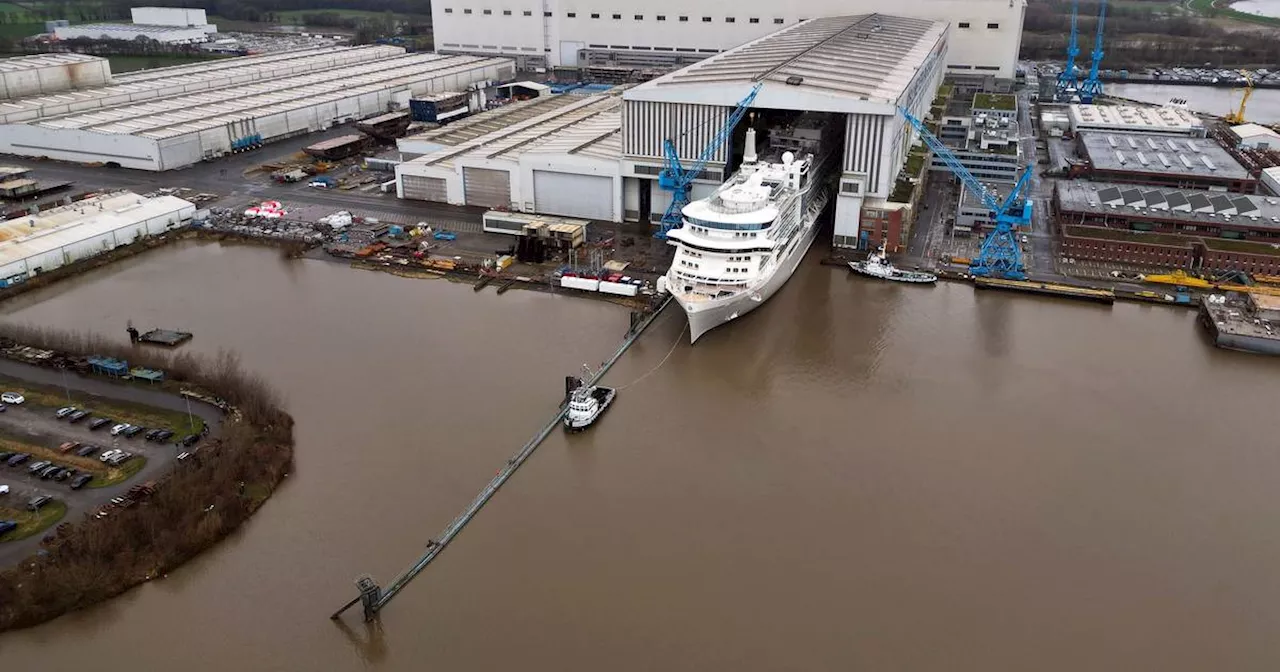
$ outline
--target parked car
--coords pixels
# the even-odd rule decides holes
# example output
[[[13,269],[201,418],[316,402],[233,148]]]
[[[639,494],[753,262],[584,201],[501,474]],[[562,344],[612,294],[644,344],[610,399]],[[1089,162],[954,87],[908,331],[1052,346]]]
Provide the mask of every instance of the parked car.
[[[102,453],[99,457],[100,461],[105,463],[113,457],[118,454],[122,453],[123,451],[116,449],[112,449]]]
[[[58,481],[65,481],[69,478],[77,474],[77,470],[73,468],[65,468],[55,475],[54,479]]]
[[[4,535],[18,527],[17,523],[13,521],[9,521],[0,521],[0,536]]]
[[[0,462],[7,462],[8,459],[12,457],[15,453],[8,451],[0,452]]]
[[[161,432],[161,429],[153,429],[146,432],[144,439],[148,441],[155,441],[157,437]]]
[[[67,419],[71,423],[77,423],[87,417],[88,417],[89,413],[90,412],[82,410],[78,410],[70,414]]]
[[[129,429],[124,431],[123,435],[128,438],[132,438],[143,432],[146,428],[141,426],[131,425]]]
[[[86,457],[91,456],[99,450],[98,446],[90,445],[85,445],[75,452],[79,457]]]
[[[20,394],[13,392],[5,392],[0,395],[0,401],[6,404],[19,405],[25,402],[25,397]]]
[[[65,418],[78,410],[80,410],[73,406],[69,406],[58,409],[55,413],[55,417],[59,419]]]
[[[10,490],[10,485],[0,485],[0,495],[7,495]]]
[[[89,430],[96,430],[101,428],[111,423],[113,421],[108,418],[98,418],[94,420],[89,424]]]
[[[34,463],[28,466],[29,473],[35,474],[41,471],[47,467],[51,464],[49,461],[42,460]]]
[[[83,444],[73,441],[68,442],[64,442],[59,448],[60,452],[65,453],[78,449]]]
[[[130,428],[130,425],[124,423],[120,423],[113,426],[110,430],[110,434],[113,436],[119,435],[125,431]]]
[[[169,439],[174,436],[174,432],[170,430],[165,429],[160,431],[155,440],[158,442],[163,442]]]
[[[69,487],[73,490],[78,490],[84,487],[92,480],[93,475],[88,473],[77,475],[71,482]]]
[[[0,403],[0,413],[7,411],[8,406],[2,403]]]
[[[39,473],[41,480],[51,480],[56,474],[62,470],[61,466],[55,464],[51,464]]]
[[[30,455],[25,453],[18,453],[9,458],[7,465],[11,467],[15,467],[21,465],[30,459]]]
[[[107,462],[112,466],[118,466],[133,457],[133,453],[121,452],[113,457]]]
[[[37,511],[48,503],[53,499],[49,496],[45,495],[41,495],[36,497],[29,501],[27,508],[32,511]]]
[[[190,434],[183,438],[181,442],[184,447],[190,447],[196,444],[201,438],[199,434]]]

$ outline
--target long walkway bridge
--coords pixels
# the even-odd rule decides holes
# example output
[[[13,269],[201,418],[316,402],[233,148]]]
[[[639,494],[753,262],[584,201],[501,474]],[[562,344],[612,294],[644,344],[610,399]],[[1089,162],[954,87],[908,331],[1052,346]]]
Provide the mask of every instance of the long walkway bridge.
[[[423,553],[415,563],[384,587],[380,587],[369,575],[362,576],[355,581],[360,594],[332,614],[331,618],[337,620],[348,608],[362,602],[365,621],[373,620],[381,609],[434,560],[476,515],[505,482],[515,473],[560,423],[568,409],[563,402],[558,410],[538,432],[515,453],[471,502],[436,538],[429,540]],[[669,294],[652,311],[645,313],[632,313],[631,325],[621,345],[586,384],[596,384],[639,338],[642,334],[670,304],[672,300]]]

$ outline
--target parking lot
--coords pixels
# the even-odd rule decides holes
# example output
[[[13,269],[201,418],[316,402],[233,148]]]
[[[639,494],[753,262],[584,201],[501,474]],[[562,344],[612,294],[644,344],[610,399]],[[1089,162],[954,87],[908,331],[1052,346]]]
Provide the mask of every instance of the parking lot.
[[[37,523],[46,526],[62,521],[77,522],[85,515],[93,515],[135,486],[160,479],[183,453],[198,451],[205,438],[199,434],[206,420],[217,423],[207,408],[199,408],[200,413],[187,416],[180,398],[161,392],[121,386],[67,375],[72,405],[90,412],[74,423],[69,413],[58,419],[58,409],[69,405],[56,389],[0,375],[0,389],[22,393],[26,398],[22,404],[6,404],[0,415],[0,453],[14,453],[0,461],[0,486],[8,486],[8,491],[0,495],[0,520],[16,520],[24,526],[0,536],[0,568],[32,553],[51,528],[14,541],[7,540],[28,532]],[[174,433],[165,441],[147,440],[148,431],[138,431],[131,438],[121,431],[113,435],[112,428],[125,423],[140,424],[139,418],[148,420],[147,430],[166,429]],[[140,399],[127,401],[89,395],[76,386],[112,389]],[[66,475],[33,473],[31,469],[41,461],[76,471]],[[28,504],[38,497],[50,498],[37,514],[45,518],[36,522]],[[131,456],[112,465],[101,460],[112,451],[126,451]],[[142,397],[162,401],[168,408],[142,406]],[[77,477],[90,473],[91,479],[76,490],[71,488]],[[196,435],[187,446],[182,442],[191,432],[191,422],[195,423]],[[91,429],[94,419],[108,419],[96,429]],[[15,458],[17,454],[29,455],[26,459]],[[15,364],[3,362],[4,370]],[[9,460],[22,462],[10,466]],[[46,375],[55,372],[36,370]]]

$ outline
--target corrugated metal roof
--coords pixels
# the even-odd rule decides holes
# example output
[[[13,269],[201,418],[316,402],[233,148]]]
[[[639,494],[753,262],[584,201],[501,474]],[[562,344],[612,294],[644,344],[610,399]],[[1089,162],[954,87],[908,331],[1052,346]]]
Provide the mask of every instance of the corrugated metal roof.
[[[876,14],[865,14],[804,21],[635,87],[635,98],[643,100],[643,91],[677,87],[700,87],[709,85],[762,82],[794,87],[799,90],[862,100],[896,101],[946,31],[946,24],[928,20]]]
[[[146,198],[132,192],[119,192],[89,199],[34,215],[0,222],[0,266],[60,248],[87,238],[119,229],[148,219],[195,206],[189,202],[173,196]]]
[[[254,67],[334,52],[343,48],[329,45],[313,47],[305,47],[264,54],[220,59],[201,62],[140,70],[125,73],[113,74],[112,81],[117,84],[133,83],[186,75],[194,75]]]
[[[579,99],[561,95],[548,95],[508,104],[504,106],[480,112],[450,123],[444,126],[411,136],[406,139],[451,146],[455,146],[507,128],[515,124],[535,118],[577,102]]]
[[[14,72],[61,66],[78,63],[105,60],[95,56],[76,53],[50,53],[29,55],[0,59],[0,72]]]
[[[325,71],[267,81],[84,113],[47,118],[33,123],[45,128],[89,130],[102,133],[138,135],[155,139],[170,137],[249,118],[259,117],[337,99],[420,81],[425,77],[434,77],[501,63],[504,59],[465,56],[441,56],[433,54],[408,54],[402,56]]]
[[[557,96],[570,100],[569,104],[518,122],[504,125],[500,128],[451,147],[414,159],[410,163],[452,169],[455,161],[463,157],[472,157],[516,161],[525,152],[574,154],[580,152],[584,155],[616,160],[621,157],[621,141],[615,141],[616,152],[610,155],[608,144],[596,146],[619,134],[621,127],[622,86],[606,94],[589,96]],[[590,154],[586,151],[594,146]]]

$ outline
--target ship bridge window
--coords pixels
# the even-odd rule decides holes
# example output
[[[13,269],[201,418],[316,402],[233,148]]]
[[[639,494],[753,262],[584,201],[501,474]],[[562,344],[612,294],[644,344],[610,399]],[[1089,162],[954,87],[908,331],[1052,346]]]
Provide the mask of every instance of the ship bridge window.
[[[686,221],[692,225],[704,227],[708,229],[739,231],[752,231],[761,230],[767,227],[767,224],[750,223],[748,224],[741,224],[722,222],[717,222],[685,217]]]

